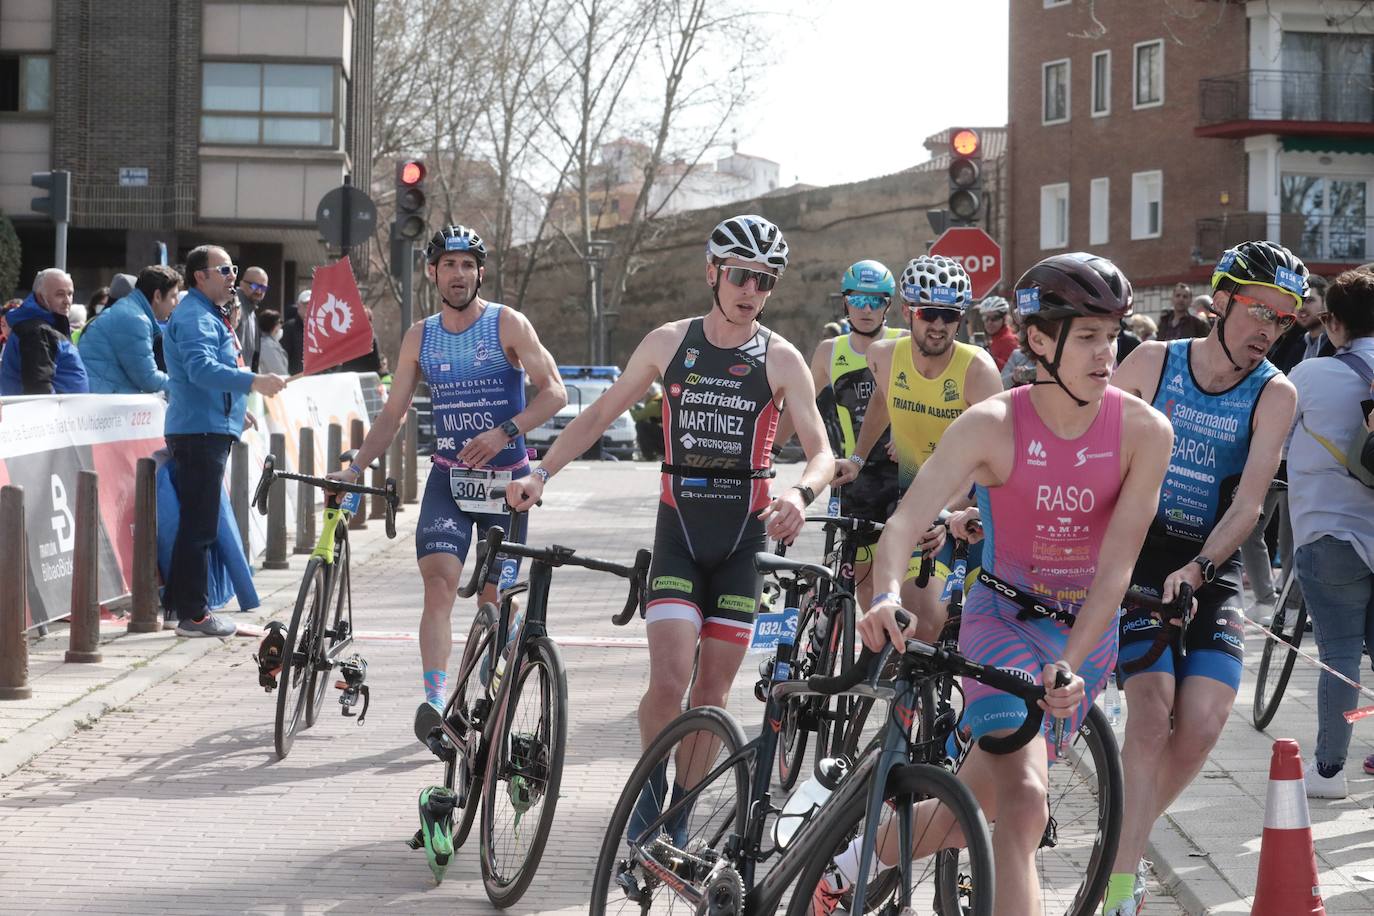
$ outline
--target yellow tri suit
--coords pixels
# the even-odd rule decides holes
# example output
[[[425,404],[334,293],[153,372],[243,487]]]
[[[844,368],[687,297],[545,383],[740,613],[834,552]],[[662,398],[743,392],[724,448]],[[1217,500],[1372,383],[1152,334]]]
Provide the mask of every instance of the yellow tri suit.
[[[850,344],[851,335],[847,334],[835,338],[831,356],[829,376],[834,393],[844,455],[852,455],[868,402],[874,390],[874,380],[868,365],[866,354],[857,353]],[[902,330],[888,327],[879,339],[892,339],[902,335]],[[886,432],[879,441],[879,446],[885,446],[887,438]],[[880,453],[876,445],[872,452]]]

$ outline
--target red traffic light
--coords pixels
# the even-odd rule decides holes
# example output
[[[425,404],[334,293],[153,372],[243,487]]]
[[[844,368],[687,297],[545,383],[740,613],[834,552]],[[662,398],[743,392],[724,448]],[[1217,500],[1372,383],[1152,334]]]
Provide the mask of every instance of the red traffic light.
[[[979,150],[980,139],[976,131],[966,128],[955,131],[951,136],[950,145],[954,154],[963,157],[976,156]]]
[[[422,162],[414,160],[404,162],[401,166],[399,173],[399,179],[401,183],[412,186],[420,183],[425,177],[425,168]]]

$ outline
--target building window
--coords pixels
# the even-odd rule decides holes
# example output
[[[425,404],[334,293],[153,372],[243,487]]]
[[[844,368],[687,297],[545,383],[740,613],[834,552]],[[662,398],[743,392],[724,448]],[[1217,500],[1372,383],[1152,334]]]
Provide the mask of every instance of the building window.
[[[336,118],[347,90],[333,65],[311,65],[207,62],[203,64],[201,142],[234,144],[337,147]]]
[[[1164,96],[1164,48],[1163,39],[1137,44],[1134,47],[1134,108],[1156,107],[1163,104]]]
[[[1162,231],[1162,172],[1157,170],[1132,174],[1132,239],[1158,238]]]
[[[44,113],[51,110],[51,57],[39,55],[0,55],[0,112]]]
[[[1090,184],[1090,208],[1089,245],[1101,245],[1109,242],[1109,206],[1110,178],[1093,178]]]
[[[1047,9],[1050,8],[1069,5],[1072,0],[1043,0],[1043,7]]]
[[[1042,89],[1043,93],[1042,116],[1042,123],[1047,125],[1069,121],[1070,87],[1069,88],[1070,62],[1066,59],[1046,63],[1042,65]]]
[[[1111,96],[1111,72],[1110,68],[1111,54],[1110,49],[1095,53],[1092,58],[1091,114],[1094,118],[1110,114]]]
[[[1041,249],[1065,248],[1068,244],[1069,195],[1069,185],[1064,183],[1041,186],[1041,196],[1040,245]]]
[[[1312,174],[1285,174],[1280,181],[1280,211],[1286,215],[1282,222],[1283,243],[1295,249],[1300,257],[1328,261],[1368,261],[1368,225],[1367,220],[1369,192],[1368,179],[1335,177]]]

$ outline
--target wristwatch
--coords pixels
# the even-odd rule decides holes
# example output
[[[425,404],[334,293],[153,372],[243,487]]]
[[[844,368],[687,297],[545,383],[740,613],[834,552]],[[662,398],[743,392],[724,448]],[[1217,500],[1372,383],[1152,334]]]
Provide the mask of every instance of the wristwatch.
[[[1214,563],[1210,559],[1203,555],[1197,555],[1191,562],[1199,566],[1202,579],[1204,584],[1210,584],[1216,579],[1216,568]]]
[[[801,485],[795,485],[790,488],[799,491],[802,495],[806,505],[810,505],[815,500],[815,493],[809,486]]]
[[[862,468],[865,463],[865,459],[857,454],[849,455],[846,460],[854,463],[858,468]]]
[[[514,439],[521,435],[521,431],[513,420],[508,420],[500,424],[499,428],[507,435],[509,439]]]

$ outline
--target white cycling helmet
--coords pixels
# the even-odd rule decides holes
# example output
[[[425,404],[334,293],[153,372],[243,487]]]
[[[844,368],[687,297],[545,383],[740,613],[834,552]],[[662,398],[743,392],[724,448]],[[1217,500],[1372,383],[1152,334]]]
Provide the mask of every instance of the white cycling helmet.
[[[979,306],[980,315],[984,318],[1009,315],[1010,310],[1010,304],[1008,300],[1000,296],[990,296],[983,299]]]
[[[899,285],[900,296],[909,305],[933,305],[966,308],[972,300],[970,280],[962,265],[952,259],[937,255],[923,255],[909,261],[902,274]]]
[[[787,266],[789,249],[780,229],[767,219],[756,215],[738,215],[725,220],[718,224],[710,235],[707,246],[708,260],[712,262],[729,258],[734,258],[756,263],[775,270],[780,276]]]

